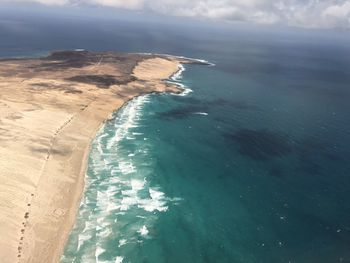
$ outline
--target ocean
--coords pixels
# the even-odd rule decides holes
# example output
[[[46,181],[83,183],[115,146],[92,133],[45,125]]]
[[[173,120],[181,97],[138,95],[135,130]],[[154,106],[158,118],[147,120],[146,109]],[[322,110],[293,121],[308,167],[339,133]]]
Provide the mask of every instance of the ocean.
[[[133,99],[114,115],[97,134],[90,153],[85,192],[78,213],[76,222],[60,262],[175,263],[209,262],[268,263],[350,262],[350,165],[348,160],[350,156],[350,49],[347,40],[341,38],[329,37],[330,33],[298,30],[284,32],[278,29],[245,30],[233,29],[216,29],[217,25],[172,28],[166,31],[168,25],[154,28],[152,23],[132,26],[127,28],[99,25],[82,30],[77,37],[71,32],[79,27],[78,22],[73,28],[58,33],[57,41],[39,42],[52,34],[47,30],[42,30],[34,40],[29,38],[25,47],[21,44],[0,44],[0,55],[5,56],[30,56],[53,49],[84,48],[91,50],[119,50],[123,51],[169,53],[208,60],[216,66],[185,65],[185,70],[172,80],[186,87],[187,91],[183,96],[168,94],[151,94]],[[100,41],[93,41],[97,35]]]

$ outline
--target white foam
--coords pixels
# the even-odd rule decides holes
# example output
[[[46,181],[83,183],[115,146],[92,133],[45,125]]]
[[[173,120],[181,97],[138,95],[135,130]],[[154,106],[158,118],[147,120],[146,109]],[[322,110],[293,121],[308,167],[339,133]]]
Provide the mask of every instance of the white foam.
[[[104,220],[104,218],[100,217],[96,219],[98,220],[97,221],[98,225],[102,225],[102,224]]]
[[[149,192],[151,198],[149,199],[143,199],[139,200],[139,202],[138,206],[146,211],[151,212],[157,211],[161,212],[164,212],[168,210],[168,208],[166,205],[167,202],[166,201],[165,195],[164,193],[154,189],[152,189],[150,187]]]
[[[206,64],[209,66],[215,66],[215,64],[203,59],[192,58],[183,56],[178,56],[166,54],[163,54],[164,55],[176,58],[188,60],[197,62],[201,63]],[[158,54],[161,55],[162,55],[162,54]]]
[[[117,256],[115,260],[115,263],[122,263],[124,258],[120,256]]]
[[[165,82],[176,85],[183,89],[187,89],[187,87],[183,84],[182,83],[171,80],[168,80]]]
[[[115,211],[119,209],[119,205],[114,202],[113,197],[110,197],[108,200],[108,202],[106,207],[104,211],[106,213],[113,211]]]
[[[98,258],[101,254],[105,252],[105,250],[98,246],[97,245],[95,252],[95,256],[96,262],[99,262]]]
[[[133,179],[130,181],[131,189],[121,191],[123,196],[121,200],[120,199],[120,204],[119,208],[121,211],[125,211],[129,209],[131,206],[136,205],[140,202],[140,200],[138,196],[138,191],[139,191],[144,188],[145,181],[137,180],[138,179]]]
[[[136,169],[132,162],[124,161],[120,161],[118,165],[119,169],[122,174],[128,174],[136,172]]]
[[[182,79],[182,73],[187,69],[181,64],[179,64],[178,69],[178,71],[174,74],[171,76],[171,79],[175,81],[180,81],[178,80]]]
[[[108,194],[104,191],[103,192],[99,191],[97,193],[97,201],[96,205],[101,211],[105,211],[107,208],[109,200]]]
[[[121,211],[125,211],[129,210],[130,207],[137,204],[138,202],[138,198],[136,195],[133,197],[130,196],[122,198],[123,199],[119,202],[121,203],[119,207],[119,208]]]
[[[169,80],[167,80],[168,83],[173,84],[183,89],[183,90],[184,91],[179,94],[175,94],[173,95],[181,96],[185,96],[194,91],[187,87],[183,84],[179,82],[182,78],[182,74],[186,69],[181,63],[178,68],[179,68],[177,72],[171,76]]]
[[[113,233],[111,229],[106,227],[106,228],[103,229],[98,235],[99,238],[104,238],[104,239],[110,236],[111,236],[112,232]]]
[[[85,222],[85,226],[82,232],[82,234],[83,234],[95,228],[95,226],[93,222],[87,221]]]
[[[165,195],[164,193],[150,188],[149,191],[149,193],[152,199],[156,200],[163,199]]]
[[[139,52],[137,53],[133,53],[136,54],[145,55],[149,55],[150,56],[154,54],[150,53],[144,52]]]
[[[120,247],[126,244],[127,242],[127,240],[125,239],[121,239],[120,241],[119,239],[119,243],[118,247]]]
[[[203,59],[192,58],[183,56],[179,56],[163,53],[136,53],[134,54],[149,55],[155,55],[166,56],[176,58],[183,59],[187,60],[194,61],[206,64],[208,64],[208,66],[215,66],[215,64]]]
[[[119,111],[119,115],[116,119],[115,126],[116,129],[115,134],[107,143],[107,150],[109,150],[113,147],[117,147],[118,142],[125,138],[130,139],[135,139],[129,136],[129,130],[138,126],[136,122],[140,116],[140,111],[144,103],[147,102],[147,95],[144,96],[140,96],[132,100],[125,106]]]
[[[208,113],[204,112],[196,112],[192,114],[194,114],[199,115],[208,116]]]
[[[117,185],[123,181],[119,178],[121,177],[112,177],[107,181],[99,183],[99,185],[104,186],[108,186],[108,191],[112,193],[113,194],[119,191],[120,189],[121,188]]]
[[[115,176],[119,174],[120,170],[115,168],[113,168],[110,172],[112,176]]]
[[[143,181],[135,179],[132,179],[131,182],[131,186],[132,190],[137,191],[142,190],[145,184],[145,178]]]
[[[149,232],[146,226],[144,224],[137,232],[142,236],[147,236]]]
[[[84,230],[83,233],[79,234],[78,239],[78,244],[77,251],[79,251],[81,246],[84,245],[84,244],[86,241],[91,239],[93,237],[89,234],[84,233]]]
[[[189,88],[185,88],[183,92],[179,94],[177,94],[175,95],[182,96],[186,96],[191,93],[193,92],[193,90]]]

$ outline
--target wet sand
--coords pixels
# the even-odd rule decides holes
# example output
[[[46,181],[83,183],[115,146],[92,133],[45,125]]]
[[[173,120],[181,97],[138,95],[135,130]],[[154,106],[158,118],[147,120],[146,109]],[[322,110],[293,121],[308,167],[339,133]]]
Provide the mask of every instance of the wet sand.
[[[112,113],[133,97],[152,92],[181,92],[177,87],[163,81],[176,72],[180,63],[187,63],[175,57],[114,53],[110,52],[98,53],[66,51],[68,52],[55,52],[46,58],[36,59],[12,59],[0,60],[0,252],[1,262],[32,262],[39,263],[58,262],[63,251],[64,245],[73,226],[84,187],[84,180],[90,144],[99,128]]]

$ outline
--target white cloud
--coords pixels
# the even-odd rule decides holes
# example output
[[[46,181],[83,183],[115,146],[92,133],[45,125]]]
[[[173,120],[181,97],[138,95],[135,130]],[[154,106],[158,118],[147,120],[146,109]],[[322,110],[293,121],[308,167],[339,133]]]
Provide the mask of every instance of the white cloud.
[[[25,2],[39,2],[44,4],[53,5],[77,4],[84,5],[99,5],[118,8],[149,11],[170,15],[192,17],[203,17],[211,19],[220,19],[232,21],[244,21],[262,24],[271,24],[280,23],[294,26],[322,28],[330,28],[335,27],[350,28],[350,0],[15,0]]]
[[[46,5],[56,6],[55,5],[61,6],[64,5],[69,5],[74,1],[72,0],[0,0],[0,6],[2,2],[7,4],[12,3],[32,3],[34,2]]]
[[[345,3],[337,5],[330,6],[323,11],[322,15],[323,19],[334,25],[332,26],[338,26],[347,25],[347,27],[349,27],[350,21],[350,2],[345,2]]]
[[[86,2],[88,3],[100,5],[113,7],[117,8],[132,9],[142,9],[144,2],[145,1],[137,0],[91,0],[89,1],[84,1]],[[83,1],[81,1],[81,2],[85,2]]]

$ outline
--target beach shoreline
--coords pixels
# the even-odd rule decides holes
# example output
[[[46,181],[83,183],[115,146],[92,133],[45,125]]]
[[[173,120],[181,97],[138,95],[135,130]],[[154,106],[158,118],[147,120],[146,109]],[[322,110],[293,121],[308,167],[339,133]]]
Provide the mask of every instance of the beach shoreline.
[[[178,87],[179,91],[169,91],[151,92],[143,93],[131,98],[123,103],[121,106],[112,111],[109,115],[100,125],[94,132],[94,136],[91,137],[90,142],[84,153],[84,156],[81,167],[81,172],[79,177],[82,181],[79,186],[77,197],[75,202],[75,206],[74,208],[75,212],[70,215],[69,221],[67,224],[69,230],[65,236],[64,235],[63,246],[60,246],[60,250],[58,253],[58,258],[57,262],[59,262],[64,252],[65,246],[69,238],[71,232],[74,227],[79,209],[81,204],[81,201],[84,195],[85,185],[86,179],[86,175],[89,163],[89,158],[94,140],[99,131],[103,128],[106,122],[112,119],[112,116],[122,109],[124,107],[133,100],[137,99],[139,97],[145,96],[151,94],[162,94],[166,93],[179,95],[187,92],[187,90],[181,85],[174,82],[168,82],[174,84]],[[167,80],[162,80],[167,82],[172,79],[172,77],[176,75],[180,69],[170,74]],[[179,65],[183,65],[180,62]]]
[[[165,56],[145,55],[136,58],[132,54],[129,65],[130,71],[123,75],[119,73],[125,69],[115,69],[112,63],[102,61],[115,59],[114,54],[102,53],[93,56],[89,53],[84,53],[84,64],[87,56],[90,62],[81,66],[80,52],[53,54],[53,58],[48,62],[44,59],[28,59],[29,66],[39,68],[45,63],[44,70],[29,75],[20,60],[10,60],[0,61],[0,75],[2,92],[0,101],[5,122],[1,124],[1,129],[7,131],[5,141],[0,148],[1,157],[0,164],[5,164],[1,171],[8,177],[0,177],[3,186],[0,186],[1,193],[0,234],[4,237],[0,242],[0,254],[5,262],[59,262],[70,233],[73,228],[83,194],[85,178],[91,145],[98,131],[111,116],[133,98],[150,93],[181,93],[182,89],[174,83],[170,84],[165,81],[178,72],[180,64],[190,62]],[[69,61],[74,67],[67,65],[66,55],[78,56],[78,61]],[[115,74],[126,80],[119,83],[112,78]],[[6,140],[14,140],[11,146]],[[14,185],[13,189],[5,186]],[[71,76],[73,72],[79,77]],[[9,201],[11,206],[5,206]],[[12,168],[19,165],[18,169]],[[12,70],[10,74],[7,69]],[[54,67],[54,71],[49,70]]]

